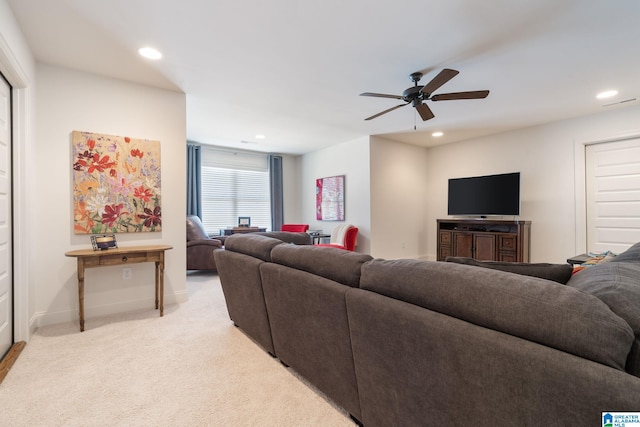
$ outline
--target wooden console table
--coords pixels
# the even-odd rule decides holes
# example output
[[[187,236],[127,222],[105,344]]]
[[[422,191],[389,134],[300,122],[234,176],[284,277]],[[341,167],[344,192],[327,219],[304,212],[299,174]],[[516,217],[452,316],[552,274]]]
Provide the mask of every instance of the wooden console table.
[[[256,227],[233,227],[235,228],[225,229],[224,231],[224,235],[227,236],[240,233],[266,232],[266,228]]]
[[[146,246],[141,246],[117,248],[100,251],[96,251],[91,249],[85,249],[66,252],[65,256],[77,258],[78,296],[79,294],[79,314],[80,332],[84,331],[84,273],[86,268],[121,265],[146,262],[155,262],[155,308],[159,309],[161,318],[163,315],[164,291],[164,252],[173,248],[169,245],[148,245]]]

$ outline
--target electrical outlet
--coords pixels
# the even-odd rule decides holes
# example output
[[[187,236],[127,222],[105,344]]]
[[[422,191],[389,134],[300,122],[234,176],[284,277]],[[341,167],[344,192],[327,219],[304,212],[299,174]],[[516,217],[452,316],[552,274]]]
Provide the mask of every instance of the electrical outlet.
[[[402,242],[401,244],[401,248],[404,249],[405,247],[405,242]]]
[[[122,273],[123,280],[131,280],[132,278],[132,268],[123,268]]]

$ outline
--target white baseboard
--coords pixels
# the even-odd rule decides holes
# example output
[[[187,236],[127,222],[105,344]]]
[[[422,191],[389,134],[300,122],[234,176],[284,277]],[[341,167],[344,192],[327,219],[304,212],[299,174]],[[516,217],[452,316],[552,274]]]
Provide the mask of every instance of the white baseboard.
[[[132,300],[115,303],[90,306],[85,305],[84,312],[85,321],[88,319],[106,316],[115,314],[145,310],[155,306],[155,298],[144,298],[142,299]],[[79,314],[77,308],[74,309],[55,312],[39,312],[34,314],[30,320],[30,333],[33,334],[39,327],[62,323],[75,322],[79,322]],[[188,294],[186,290],[182,292],[164,295],[164,306],[166,311],[167,306],[186,302],[188,299]]]

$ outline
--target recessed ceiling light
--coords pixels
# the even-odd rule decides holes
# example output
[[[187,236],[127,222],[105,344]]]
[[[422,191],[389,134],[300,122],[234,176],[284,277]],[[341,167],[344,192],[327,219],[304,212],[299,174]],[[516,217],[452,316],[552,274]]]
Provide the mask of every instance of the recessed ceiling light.
[[[606,90],[608,91],[604,91],[597,94],[597,99],[603,99],[612,97],[618,94],[618,91],[616,90]]]
[[[162,58],[162,54],[157,50],[153,48],[149,47],[143,47],[138,50],[139,54],[144,57],[148,59],[157,60]]]
[[[439,137],[443,136],[443,132],[439,131],[435,131],[437,132],[433,132],[432,135],[434,137]]]
[[[257,139],[265,139],[265,135],[261,134],[256,134],[255,137]]]

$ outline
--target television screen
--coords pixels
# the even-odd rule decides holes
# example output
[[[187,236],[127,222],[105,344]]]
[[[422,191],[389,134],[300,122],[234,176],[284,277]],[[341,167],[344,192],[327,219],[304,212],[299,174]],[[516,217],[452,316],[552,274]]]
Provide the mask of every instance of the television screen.
[[[520,172],[503,174],[449,179],[448,188],[448,215],[476,216],[499,215],[520,215]]]

